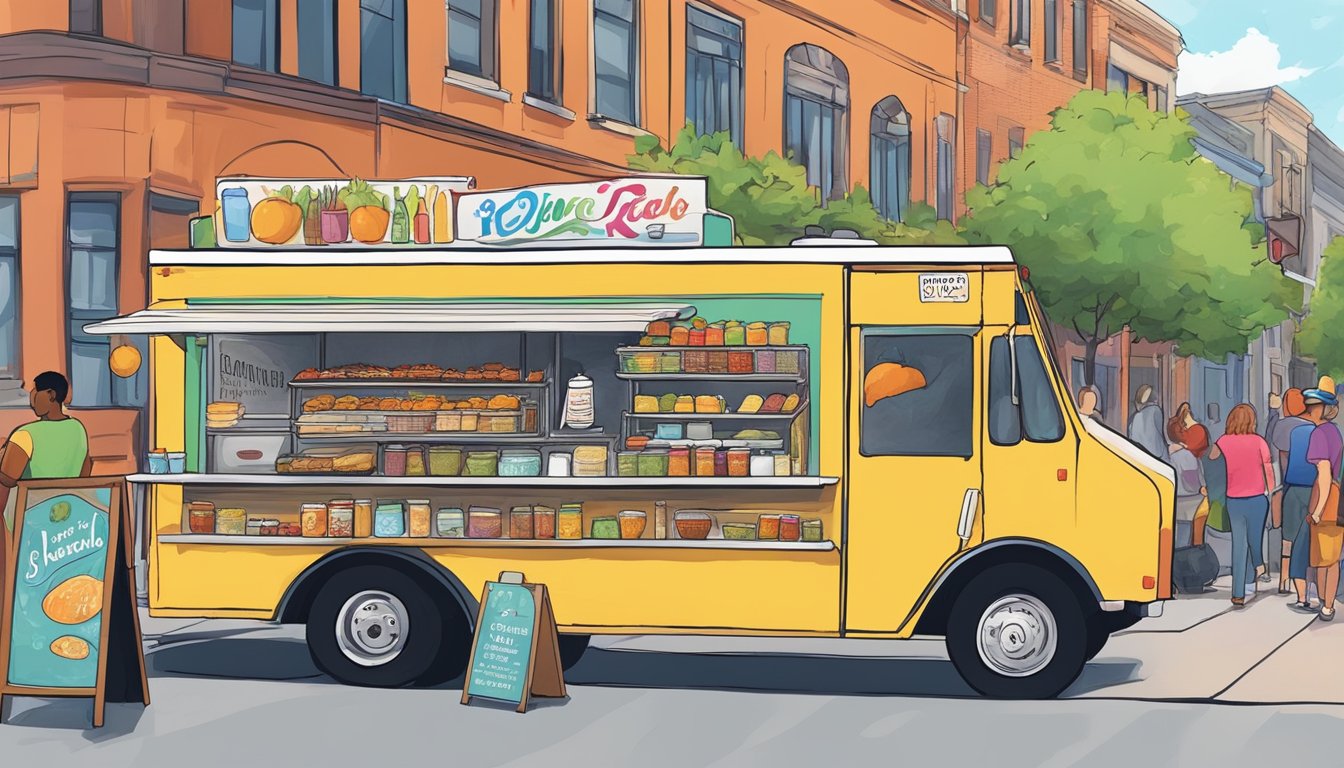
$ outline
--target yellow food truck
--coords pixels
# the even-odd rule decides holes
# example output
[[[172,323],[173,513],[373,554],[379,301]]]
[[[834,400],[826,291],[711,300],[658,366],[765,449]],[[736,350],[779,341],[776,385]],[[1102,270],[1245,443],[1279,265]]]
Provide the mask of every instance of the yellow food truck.
[[[346,684],[389,686],[436,684],[463,671],[481,585],[504,571],[519,571],[551,592],[566,665],[577,661],[593,634],[673,634],[899,638],[944,635],[951,659],[970,686],[990,697],[1050,697],[1066,689],[1112,633],[1159,612],[1169,595],[1174,488],[1172,472],[1119,435],[1077,413],[1048,351],[1047,327],[1008,248],[827,247],[813,239],[790,248],[334,249],[224,249],[151,252],[152,295],[149,309],[87,326],[89,333],[149,336],[154,451],[134,482],[147,485],[150,612],[156,616],[257,619],[306,624],[311,655],[321,669]]]

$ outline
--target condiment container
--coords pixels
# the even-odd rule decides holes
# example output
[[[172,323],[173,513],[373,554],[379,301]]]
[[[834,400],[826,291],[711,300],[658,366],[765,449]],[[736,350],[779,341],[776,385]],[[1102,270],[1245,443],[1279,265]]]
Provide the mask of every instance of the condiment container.
[[[714,460],[714,475],[720,477],[729,476],[728,465],[728,450],[716,450]]]
[[[600,517],[593,520],[591,531],[591,538],[596,539],[620,539],[620,526],[617,517]]]
[[[275,536],[279,535],[280,521],[277,519],[263,519],[261,522],[260,535],[267,536]]]
[[[683,439],[683,426],[679,423],[661,423],[656,425],[654,438],[658,440],[679,440]]]
[[[667,451],[657,450],[645,450],[638,455],[638,477],[664,477],[668,475],[669,455]]]
[[[461,474],[462,464],[462,452],[459,448],[448,446],[432,446],[429,450],[428,460],[429,464],[429,474],[433,476],[457,476]]]
[[[776,322],[769,325],[767,331],[768,344],[772,346],[785,346],[789,344],[790,322]]]
[[[638,451],[625,451],[617,453],[617,473],[619,477],[631,477],[638,476],[638,462],[640,454]]]
[[[371,499],[357,499],[354,503],[354,538],[369,538],[372,534],[374,505]]]
[[[409,536],[413,538],[428,538],[431,534],[432,507],[428,499],[417,499],[415,500],[407,500],[407,527]]]
[[[509,539],[525,540],[534,538],[534,517],[532,508],[528,506],[515,506],[509,511]]]
[[[257,536],[261,535],[261,529],[263,520],[259,518],[250,518],[246,521],[245,530],[245,534],[251,536]]]
[[[588,429],[594,424],[594,385],[591,379],[581,373],[569,379],[563,413],[562,425],[574,429]]]
[[[796,542],[800,540],[801,529],[799,516],[786,514],[780,516],[779,531],[779,540],[783,541]]]
[[[553,477],[570,477],[572,456],[568,453],[562,452],[556,452],[550,454],[548,458],[548,476]]]
[[[535,434],[538,430],[538,405],[534,402],[529,401],[522,404],[523,414],[523,421],[522,432],[529,434]]]
[[[166,452],[150,452],[145,455],[149,474],[168,474],[168,460]]]
[[[557,513],[557,538],[563,540],[577,540],[583,538],[583,514],[582,505],[577,503],[563,504]]]
[[[400,537],[405,535],[405,510],[401,501],[380,501],[374,511],[374,537]]]
[[[665,501],[657,501],[655,504],[655,539],[663,540],[667,538],[667,506]]]
[[[636,510],[628,510],[619,512],[618,519],[620,538],[625,539],[641,539],[647,524],[647,516],[644,511]]]
[[[727,472],[728,476],[737,477],[745,477],[750,475],[750,450],[746,448],[733,448],[727,450]]]
[[[471,451],[466,454],[464,475],[470,477],[493,477],[497,475],[498,467],[498,453],[494,451]]]
[[[539,451],[534,449],[507,449],[501,452],[498,469],[500,477],[535,477],[540,475],[541,469],[541,455]]]
[[[750,476],[757,477],[763,477],[774,476],[774,457],[766,454],[750,456],[749,470]]]
[[[465,537],[465,514],[461,508],[443,508],[437,511],[436,520],[436,532],[439,537],[460,539]]]
[[[215,505],[210,502],[198,501],[188,503],[189,531],[194,534],[210,534],[215,533]]]
[[[776,476],[789,476],[791,473],[791,463],[787,454],[782,453],[778,453],[773,456],[773,474]]]
[[[608,449],[604,446],[579,446],[574,449],[573,456],[573,475],[577,477],[604,477],[607,473],[607,457]]]
[[[328,521],[328,506],[324,503],[305,503],[301,505],[300,518],[303,537],[323,537],[327,535]]]
[[[694,454],[694,472],[696,476],[703,477],[711,477],[715,475],[715,449],[710,447],[700,447],[695,449]]]
[[[409,476],[422,477],[426,475],[426,460],[425,451],[423,446],[409,446],[406,450],[406,468],[405,475]]]
[[[711,423],[707,422],[691,422],[686,425],[685,434],[685,439],[698,441],[713,439],[713,428]]]
[[[328,520],[327,527],[329,536],[339,538],[352,538],[354,533],[354,502],[350,500],[336,500],[328,503]]]
[[[823,536],[822,521],[819,519],[808,519],[801,522],[801,541],[806,542],[819,542],[823,541]]]
[[[636,451],[640,451],[647,447],[650,440],[649,436],[641,435],[632,435],[626,439],[625,446],[627,450]]]
[[[775,540],[779,538],[781,514],[761,514],[758,519],[758,525],[757,534],[759,540]]]
[[[687,477],[691,475],[691,450],[687,447],[674,447],[668,450],[667,476],[672,477]]]
[[[675,513],[674,520],[674,526],[679,538],[689,540],[702,540],[708,537],[713,527],[714,520],[708,513],[692,510],[682,510]]]
[[[746,541],[755,540],[757,537],[756,524],[734,523],[724,523],[721,527],[724,540]]]
[[[383,474],[390,477],[405,476],[407,469],[407,450],[405,446],[393,444],[385,447],[383,459],[384,465]]]
[[[556,535],[556,509],[536,504],[533,508],[533,517],[534,535],[536,539],[554,539]]]
[[[185,464],[186,454],[182,452],[169,452],[166,454],[167,464],[167,470],[169,474],[181,474],[185,472]]]
[[[469,508],[468,514],[467,537],[475,539],[497,539],[501,537],[502,531],[501,511],[498,509],[474,506]]]

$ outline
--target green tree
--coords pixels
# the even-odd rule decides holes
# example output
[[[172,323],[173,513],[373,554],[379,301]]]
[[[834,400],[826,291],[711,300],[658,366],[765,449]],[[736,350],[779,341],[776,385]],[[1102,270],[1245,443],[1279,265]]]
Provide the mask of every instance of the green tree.
[[[1344,237],[1336,237],[1323,252],[1315,287],[1311,294],[1309,311],[1295,339],[1297,351],[1315,359],[1320,371],[1338,377],[1344,370]]]
[[[963,222],[965,236],[974,243],[1008,243],[1031,272],[1033,285],[1051,318],[1078,333],[1086,346],[1086,381],[1094,382],[1097,346],[1127,325],[1141,340],[1176,341],[1182,354],[1216,358],[1245,351],[1250,340],[1300,306],[1302,290],[1265,259],[1262,226],[1254,224],[1252,194],[1194,151],[1195,133],[1184,112],[1172,115],[1150,111],[1143,99],[1086,90],[1052,115],[1052,129],[1036,134],[1019,156],[1003,164],[995,185],[977,187],[968,194],[969,215]]]
[[[643,137],[636,142],[636,153],[627,158],[630,168],[645,172],[695,175],[706,177],[709,207],[734,217],[737,241],[743,245],[786,245],[812,224],[829,230],[853,229],[863,236],[885,244],[964,244],[950,223],[938,220],[932,208],[921,204],[913,206],[904,223],[887,221],[876,209],[868,192],[861,186],[843,198],[822,205],[816,189],[807,184],[805,168],[773,151],[762,157],[747,157],[737,148],[727,132],[697,136],[692,125],[686,125],[670,148],[664,148],[656,137]]]

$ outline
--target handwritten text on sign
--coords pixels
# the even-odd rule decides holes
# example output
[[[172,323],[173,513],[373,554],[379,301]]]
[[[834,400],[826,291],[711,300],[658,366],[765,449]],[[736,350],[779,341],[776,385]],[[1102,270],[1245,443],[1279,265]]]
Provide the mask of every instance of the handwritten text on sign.
[[[491,582],[482,616],[482,626],[477,629],[475,654],[470,675],[469,695],[517,703],[521,701],[526,691],[529,661],[533,650],[533,631],[537,607],[532,592],[524,586]]]
[[[927,273],[919,275],[919,289],[920,301],[924,303],[964,303],[969,301],[969,281],[967,273]]]
[[[458,207],[458,238],[492,244],[529,243],[535,245],[581,240],[586,241],[603,240],[630,244],[653,243],[692,245],[701,243],[703,220],[707,207],[704,180],[692,178],[667,179],[654,177],[611,180],[600,182],[541,186],[504,191],[461,195]]]

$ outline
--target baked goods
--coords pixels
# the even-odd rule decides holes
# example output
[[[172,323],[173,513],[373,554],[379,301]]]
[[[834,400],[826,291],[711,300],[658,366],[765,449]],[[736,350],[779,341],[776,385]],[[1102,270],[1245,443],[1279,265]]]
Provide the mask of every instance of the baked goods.
[[[787,396],[780,410],[783,413],[791,413],[797,409],[801,401],[801,399],[799,395],[795,393]]]
[[[864,379],[864,398],[866,407],[871,407],[881,400],[925,387],[927,382],[923,374],[917,369],[894,363],[879,363],[869,370]]]
[[[699,413],[718,414],[724,411],[721,397],[709,395],[700,395],[695,398],[695,405],[694,412]]]
[[[54,655],[71,660],[81,660],[87,658],[90,652],[90,646],[88,642],[75,636],[66,635],[58,638],[50,644],[49,649]]]
[[[227,429],[237,425],[245,410],[242,404],[237,402],[217,401],[208,404],[206,408],[206,427],[214,429]]]
[[[70,625],[82,624],[101,612],[102,608],[104,583],[90,575],[78,575],[65,580],[51,590],[42,600],[42,608],[47,617],[56,623]]]
[[[362,363],[347,364],[326,369],[307,368],[295,375],[294,381],[337,380],[448,380],[453,381],[457,380],[518,382],[523,380],[523,371],[500,362],[489,362],[477,367],[470,367],[464,371],[454,368],[447,368],[431,363],[404,364],[392,367]],[[527,376],[527,381],[537,383],[544,381],[545,371],[532,371]]]
[[[359,402],[359,398],[352,395],[346,395],[336,399],[331,410],[356,410]]]
[[[544,370],[530,371],[527,377],[527,382],[532,383],[539,383],[544,381],[545,374]]]
[[[669,321],[665,320],[656,320],[649,323],[646,328],[645,334],[650,337],[657,336],[671,336],[671,325]]]
[[[696,407],[695,398],[689,395],[677,396],[672,412],[677,413],[692,413],[696,412]]]
[[[388,411],[399,410],[401,401],[397,398],[385,397],[380,400],[379,405],[379,410]]]
[[[353,452],[332,458],[333,470],[337,472],[371,472],[376,466],[376,456],[371,452]]]
[[[660,411],[658,398],[653,396],[643,395],[636,395],[634,398],[634,413],[657,413]]]
[[[333,409],[336,401],[335,395],[324,394],[306,400],[303,404],[303,411],[310,413],[331,410]]]
[[[759,413],[780,413],[787,396],[781,394],[770,394],[764,401],[760,409]]]
[[[759,412],[764,402],[764,398],[759,395],[752,394],[745,397],[743,401],[737,410],[738,413],[745,414],[754,414]]]
[[[487,403],[486,408],[490,410],[518,410],[521,406],[519,397],[508,395],[498,395],[491,398]]]

